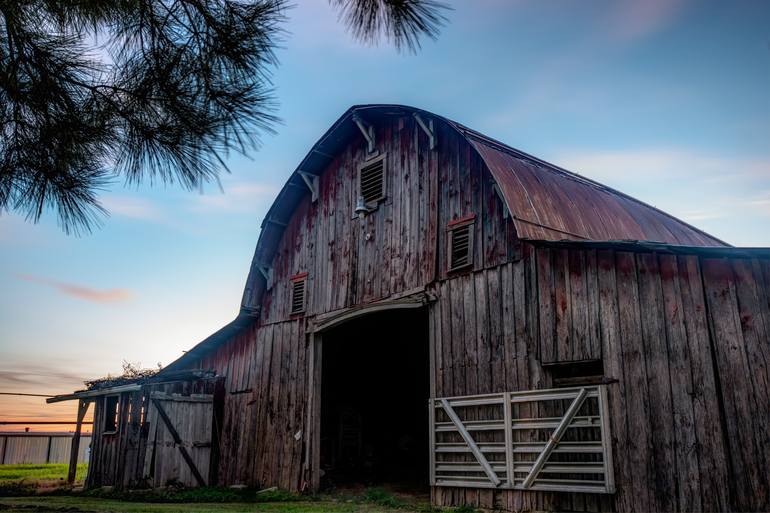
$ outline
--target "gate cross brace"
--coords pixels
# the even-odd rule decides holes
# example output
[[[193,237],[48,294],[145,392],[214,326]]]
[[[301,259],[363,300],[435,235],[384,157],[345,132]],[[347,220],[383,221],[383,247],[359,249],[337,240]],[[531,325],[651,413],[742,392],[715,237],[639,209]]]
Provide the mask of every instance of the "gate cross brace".
[[[529,488],[537,477],[556,446],[560,441],[572,420],[582,405],[587,395],[587,389],[581,388],[577,395],[567,410],[564,416],[550,437],[544,449],[540,454],[533,465],[529,473],[524,480],[522,484],[523,488]]]
[[[152,397],[152,402],[155,406],[161,418],[168,429],[174,441],[177,445],[184,459],[188,465],[200,487],[201,486],[205,486],[206,484],[190,455],[182,444],[182,441],[178,433],[172,424],[170,419],[158,399]]]
[[[493,483],[496,487],[501,485],[501,481],[496,474],[468,431],[467,431],[454,410],[446,399],[441,399],[441,403],[443,408],[454,425],[470,449],[475,458],[482,467],[487,476]]]

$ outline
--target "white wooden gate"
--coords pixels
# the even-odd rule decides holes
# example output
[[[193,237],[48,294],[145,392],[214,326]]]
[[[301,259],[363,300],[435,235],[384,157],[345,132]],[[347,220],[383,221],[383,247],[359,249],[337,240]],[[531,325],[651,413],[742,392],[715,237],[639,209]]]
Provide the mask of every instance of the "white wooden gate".
[[[430,399],[429,413],[431,441],[431,482],[433,486],[482,487],[597,493],[614,493],[614,485],[606,385]]]
[[[212,437],[213,395],[169,395],[157,392],[151,392],[145,423],[149,428],[144,471],[145,477],[153,487],[165,486],[170,483],[178,483],[188,486],[205,486],[208,481]]]

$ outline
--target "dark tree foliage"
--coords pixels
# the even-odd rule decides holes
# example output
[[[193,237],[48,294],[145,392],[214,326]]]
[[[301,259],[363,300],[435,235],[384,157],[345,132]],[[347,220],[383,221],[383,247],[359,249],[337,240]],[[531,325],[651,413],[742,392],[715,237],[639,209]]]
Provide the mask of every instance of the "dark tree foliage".
[[[259,147],[260,135],[271,132],[278,120],[270,79],[277,62],[274,50],[282,40],[286,0],[0,0],[0,213],[13,210],[36,222],[47,209],[54,210],[65,232],[89,231],[105,212],[98,202],[98,192],[117,176],[132,184],[161,181],[192,189],[216,180],[225,167],[223,157],[230,151],[247,153]],[[382,36],[399,49],[418,50],[420,35],[435,38],[443,21],[444,5],[433,0],[330,0],[356,39],[373,44]]]

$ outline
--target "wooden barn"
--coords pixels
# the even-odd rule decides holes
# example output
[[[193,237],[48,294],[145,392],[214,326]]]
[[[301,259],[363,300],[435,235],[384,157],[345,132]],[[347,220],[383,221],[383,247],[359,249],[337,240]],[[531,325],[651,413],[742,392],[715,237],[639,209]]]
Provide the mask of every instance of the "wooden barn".
[[[395,105],[366,105],[349,108],[311,149],[288,180],[263,222],[238,316],[151,379],[73,394],[83,412],[93,401],[96,413],[87,485],[125,487],[166,484],[275,486],[298,493],[362,483],[429,491],[436,506],[464,504],[515,511],[768,511],[770,502],[770,250],[736,248],[631,197],[502,144],[457,123],[419,109]]]

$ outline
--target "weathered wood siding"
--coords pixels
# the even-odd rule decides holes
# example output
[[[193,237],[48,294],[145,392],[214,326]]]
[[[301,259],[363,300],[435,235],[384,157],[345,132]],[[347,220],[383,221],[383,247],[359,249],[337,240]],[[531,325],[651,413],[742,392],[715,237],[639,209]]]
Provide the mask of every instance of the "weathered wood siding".
[[[284,489],[299,490],[301,483],[304,432],[306,419],[307,369],[304,318],[293,321],[266,325],[245,331],[202,362],[201,368],[211,368],[226,376],[222,435],[220,453],[219,480],[223,485],[242,484],[253,486],[279,486]]]
[[[770,353],[770,264],[769,260],[717,259],[655,253],[539,248],[520,261],[456,278],[436,285],[438,300],[431,308],[431,341],[434,352],[435,395],[448,396],[551,387],[552,375],[540,363],[568,359],[603,358],[605,378],[613,382],[609,388],[610,411],[617,492],[613,497],[579,494],[435,488],[434,501],[446,505],[463,503],[514,510],[720,511],[733,510],[754,511],[767,510],[770,455],[768,390]]]
[[[378,151],[385,154],[386,199],[362,221],[353,214],[357,198],[357,170],[367,156],[363,138],[354,138],[321,175],[319,199],[313,203],[307,195],[286,228],[273,263],[271,281],[263,299],[259,326],[243,332],[211,355],[192,366],[214,370],[226,377],[220,473],[220,483],[277,486],[297,491],[302,485],[303,445],[306,441],[307,345],[304,326],[316,315],[384,299],[446,277],[446,225],[452,220],[471,214],[476,216],[474,224],[474,267],[496,266],[510,258],[514,247],[513,223],[503,218],[503,206],[477,154],[453,131],[439,124],[439,148],[429,151],[427,138],[412,119],[406,117],[375,127]],[[290,314],[291,276],[308,272],[306,312],[299,316]]]
[[[153,391],[184,395],[199,394],[214,394],[216,385],[216,380],[202,380],[198,381],[187,381],[165,384],[149,385],[136,392],[125,392],[120,394],[117,426],[116,433],[105,433],[105,411],[103,397],[96,399],[90,407],[94,409],[94,421],[91,439],[91,452],[86,480],[86,487],[113,486],[120,488],[144,486],[146,481],[145,464],[149,431],[155,427],[150,425],[145,415],[150,395]],[[178,426],[179,431],[185,432],[185,426]]]
[[[614,496],[581,494],[436,488],[432,496],[438,505],[474,504],[517,511],[543,509],[642,511],[768,509],[768,381],[770,313],[770,269],[766,260],[712,259],[703,256],[607,250],[536,246],[516,242],[512,220],[506,219],[486,168],[467,142],[439,123],[439,148],[429,151],[426,136],[407,117],[376,125],[377,149],[386,154],[386,200],[363,220],[354,216],[358,167],[364,160],[364,141],[356,136],[321,175],[319,201],[303,200],[286,227],[272,265],[272,275],[263,299],[259,322],[193,365],[226,376],[219,483],[277,486],[298,492],[308,479],[303,473],[307,418],[309,342],[306,333],[318,315],[363,305],[426,286],[437,298],[430,308],[430,341],[433,359],[431,394],[436,397],[546,388],[553,385],[552,364],[601,359],[606,379],[611,381],[609,396],[617,492]],[[461,272],[447,273],[447,222],[475,214],[473,267]],[[306,311],[290,315],[291,276],[308,272]]]
[[[495,266],[507,261],[513,252],[514,242],[513,222],[503,219],[503,206],[479,157],[466,141],[449,128],[439,125],[438,148],[429,150],[426,136],[411,118],[402,118],[376,127],[377,148],[385,157],[386,199],[362,221],[353,214],[356,205],[358,168],[366,159],[366,149],[363,139],[358,136],[340,153],[321,176],[319,200],[312,204],[309,194],[300,205],[286,228],[273,263],[271,280],[262,303],[261,322],[266,324],[290,319],[290,278],[299,273],[308,272],[306,315],[311,316],[382,299],[446,277],[447,224],[452,220],[474,213],[474,268]]]

